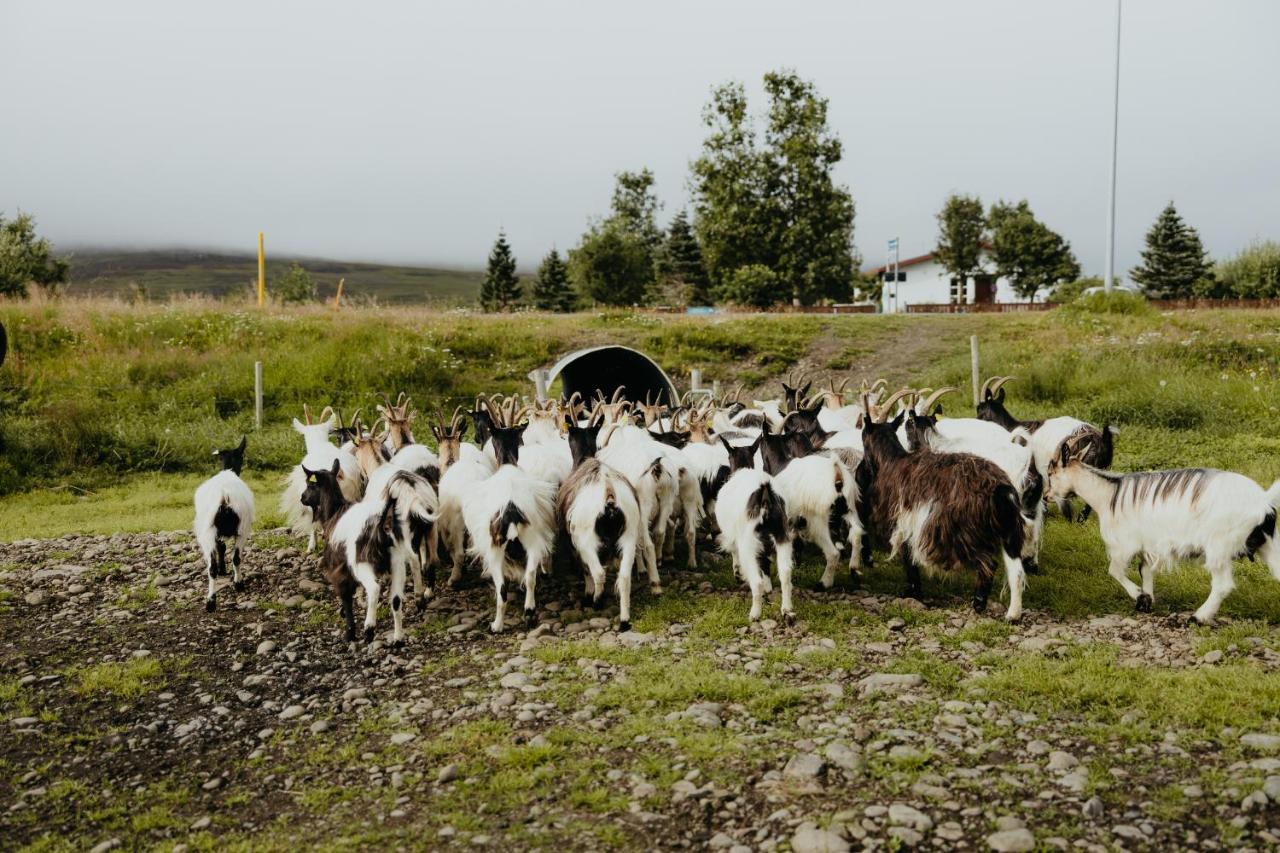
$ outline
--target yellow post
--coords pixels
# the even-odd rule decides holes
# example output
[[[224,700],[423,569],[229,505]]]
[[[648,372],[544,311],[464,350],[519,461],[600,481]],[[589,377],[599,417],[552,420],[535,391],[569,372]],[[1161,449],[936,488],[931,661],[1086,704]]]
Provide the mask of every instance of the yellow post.
[[[340,278],[337,288],[335,299],[335,308],[339,308],[343,290],[345,278]]]
[[[264,239],[263,232],[259,232],[258,237],[258,302],[260,307],[264,306],[265,302],[265,268]]]

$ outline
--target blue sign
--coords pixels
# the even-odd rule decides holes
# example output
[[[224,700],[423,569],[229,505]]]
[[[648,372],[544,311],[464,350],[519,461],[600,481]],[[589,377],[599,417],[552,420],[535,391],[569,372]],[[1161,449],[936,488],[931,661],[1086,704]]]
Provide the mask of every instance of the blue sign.
[[[718,309],[712,306],[689,306],[687,309],[687,315],[713,315],[720,312]]]

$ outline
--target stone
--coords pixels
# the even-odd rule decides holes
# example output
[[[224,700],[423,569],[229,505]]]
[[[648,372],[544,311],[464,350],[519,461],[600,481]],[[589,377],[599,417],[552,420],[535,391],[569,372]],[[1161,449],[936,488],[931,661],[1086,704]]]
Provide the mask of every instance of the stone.
[[[860,695],[869,696],[884,692],[896,692],[920,686],[923,682],[923,677],[919,674],[875,673],[863,678],[859,683]]]
[[[933,822],[929,816],[911,806],[896,802],[889,807],[888,816],[891,824],[899,826],[906,826],[921,832],[926,832],[932,828]]]
[[[796,830],[791,840],[791,846],[794,853],[847,853],[850,849],[849,843],[839,835],[831,831],[819,828],[813,822],[803,822]]]
[[[256,654],[261,656],[269,654],[277,648],[277,644],[275,641],[267,639],[260,642],[256,649]]]
[[[199,831],[208,828],[212,822],[211,817],[206,815],[198,819],[191,824],[189,828],[193,831]]]
[[[853,749],[843,742],[835,741],[827,745],[825,751],[826,758],[834,765],[849,774],[859,775],[865,770],[865,763],[860,751]]]
[[[416,739],[417,735],[411,732],[399,732],[392,735],[390,739],[391,743],[395,745],[404,745],[409,743]]]
[[[311,724],[310,729],[311,732],[317,734],[329,730],[331,724],[326,720],[317,720]]]
[[[1262,789],[1263,793],[1274,803],[1280,803],[1280,776],[1269,776],[1266,779]]]
[[[436,780],[438,784],[443,784],[451,782],[457,779],[459,771],[456,764],[448,764],[441,768],[438,773]]]
[[[788,761],[783,771],[784,775],[792,779],[809,780],[814,780],[824,775],[826,771],[826,763],[818,755],[811,753],[797,753]]]
[[[896,839],[903,847],[915,847],[923,841],[924,835],[916,830],[906,826],[892,826],[888,832],[889,836]]]
[[[1065,771],[1073,769],[1079,765],[1079,760],[1071,754],[1064,751],[1054,750],[1049,753],[1048,769],[1052,771]]]
[[[117,838],[113,838],[104,841],[91,848],[90,853],[107,853],[107,851],[113,850],[121,846],[122,842]]]
[[[501,678],[500,684],[503,688],[514,689],[521,688],[528,684],[529,678],[525,673],[516,671],[508,673]]]
[[[996,832],[987,837],[987,843],[990,849],[999,853],[1026,853],[1035,849],[1036,843],[1034,836],[1030,831],[1024,828],[1019,828]]]
[[[723,832],[717,832],[708,842],[708,846],[712,849],[724,849],[733,847],[735,842],[732,837]]]
[[[1096,820],[1102,816],[1104,811],[1104,803],[1099,797],[1095,796],[1084,803],[1082,807],[1082,813],[1087,819]]]
[[[304,714],[306,710],[304,706],[298,705],[291,705],[282,710],[278,716],[282,720],[291,720]]]
[[[203,790],[210,791],[218,789],[223,783],[223,778],[214,776],[202,784]]]
[[[28,605],[37,606],[43,603],[46,599],[46,594],[42,591],[36,590],[26,594],[25,600]]]
[[[1146,841],[1146,835],[1138,828],[1134,826],[1121,824],[1112,827],[1112,833],[1116,836],[1130,840],[1141,841]]]
[[[1272,753],[1276,752],[1280,752],[1280,735],[1276,735],[1257,733],[1246,733],[1239,738],[1242,745],[1255,751]]]
[[[1207,664],[1213,664],[1221,661],[1224,655],[1223,651],[1219,649],[1215,649],[1206,653],[1201,660]]]

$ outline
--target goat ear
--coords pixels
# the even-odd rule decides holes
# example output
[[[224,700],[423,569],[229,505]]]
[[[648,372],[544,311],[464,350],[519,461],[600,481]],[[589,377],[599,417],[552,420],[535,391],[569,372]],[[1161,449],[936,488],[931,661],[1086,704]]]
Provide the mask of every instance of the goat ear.
[[[898,415],[890,422],[890,426],[895,430],[901,426],[905,418],[906,412],[906,408],[898,413]]]
[[[237,449],[242,453],[244,452],[247,446],[247,436],[242,435],[242,439]]]
[[[455,438],[461,439],[465,434],[468,428],[468,420],[464,417],[460,419]]]
[[[936,405],[932,414],[935,416],[943,414],[944,410],[942,405]]]
[[[1064,466],[1067,465],[1070,459],[1070,450],[1065,442],[1060,446],[1059,453],[1059,458],[1060,464]]]
[[[999,390],[994,400],[998,403],[1003,404],[1006,395],[1005,390],[1002,386]]]
[[[727,451],[731,453],[733,449],[728,440],[721,436],[717,436],[718,439]]]
[[[296,418],[292,418],[292,426],[295,431],[299,433],[304,433],[306,428],[304,424]]]
[[[330,470],[333,476],[337,477],[340,476],[340,459],[335,459],[332,466]]]

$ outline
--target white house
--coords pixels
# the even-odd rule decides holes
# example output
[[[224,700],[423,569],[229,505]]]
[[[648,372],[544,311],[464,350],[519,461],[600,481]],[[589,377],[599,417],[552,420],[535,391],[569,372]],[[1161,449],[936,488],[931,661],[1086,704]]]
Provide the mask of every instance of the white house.
[[[889,280],[894,277],[892,269],[883,265],[869,271],[883,280],[881,310],[885,313],[906,312],[911,305],[963,305],[1022,302],[1006,278],[995,276],[988,252],[984,249],[981,256],[981,265],[987,272],[970,277],[963,286],[946,271],[932,252],[900,260],[897,266],[896,280]]]

